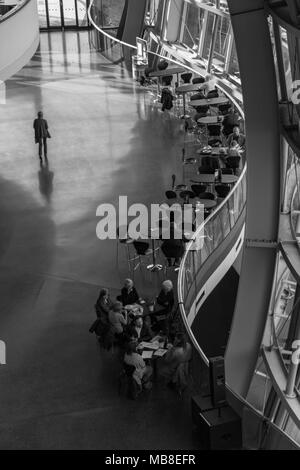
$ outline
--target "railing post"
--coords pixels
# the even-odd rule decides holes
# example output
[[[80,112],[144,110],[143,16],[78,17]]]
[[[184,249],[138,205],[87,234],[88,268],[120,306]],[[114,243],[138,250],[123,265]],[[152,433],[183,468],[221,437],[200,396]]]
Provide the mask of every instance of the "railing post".
[[[290,368],[287,385],[285,393],[288,399],[289,398],[294,398],[297,396],[295,390],[295,386],[297,375],[298,368],[298,364],[295,363],[291,360]]]

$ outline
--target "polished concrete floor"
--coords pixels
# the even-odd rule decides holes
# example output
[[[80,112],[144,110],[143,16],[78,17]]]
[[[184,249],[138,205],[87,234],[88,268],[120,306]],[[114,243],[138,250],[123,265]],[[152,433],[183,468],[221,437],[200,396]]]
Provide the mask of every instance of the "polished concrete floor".
[[[159,112],[152,107],[147,96],[129,78],[125,68],[111,65],[96,52],[90,52],[88,33],[42,33],[40,49],[30,63],[7,83],[7,100],[0,110],[0,160],[0,338],[7,343],[7,366],[0,366],[0,449],[192,449],[199,445],[192,433],[188,398],[181,398],[157,384],[149,394],[134,403],[118,395],[117,384],[120,367],[116,356],[98,351],[94,337],[87,332],[94,319],[93,307],[100,286],[109,287],[114,297],[128,273],[123,253],[116,266],[116,241],[100,242],[96,236],[96,207],[103,202],[117,203],[119,195],[127,195],[130,202],[163,202],[164,192],[170,186],[172,173],[177,172],[180,179],[180,148],[182,136],[177,123],[164,122]],[[52,136],[49,142],[49,168],[40,168],[33,136],[32,121],[39,109],[44,111]],[[142,295],[153,295],[161,279],[150,278],[137,271],[136,281]]]

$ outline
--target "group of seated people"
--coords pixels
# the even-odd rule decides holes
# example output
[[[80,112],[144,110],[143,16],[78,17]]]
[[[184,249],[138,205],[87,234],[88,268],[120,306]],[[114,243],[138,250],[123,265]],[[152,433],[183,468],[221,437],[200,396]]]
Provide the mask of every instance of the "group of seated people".
[[[95,332],[101,345],[106,349],[110,349],[112,345],[117,346],[125,364],[129,366],[134,366],[133,377],[140,388],[151,388],[152,367],[142,358],[137,349],[138,345],[143,341],[149,341],[157,335],[166,338],[166,343],[171,340],[174,346],[169,349],[164,358],[162,370],[163,375],[168,378],[169,386],[175,386],[180,383],[180,389],[186,381],[186,363],[190,358],[191,348],[186,342],[172,327],[171,321],[174,304],[173,282],[167,280],[162,283],[162,288],[157,297],[154,305],[150,305],[146,312],[146,304],[139,295],[131,279],[126,279],[120,295],[115,302],[111,300],[108,289],[101,289],[95,307],[97,318],[90,329],[91,333]]]

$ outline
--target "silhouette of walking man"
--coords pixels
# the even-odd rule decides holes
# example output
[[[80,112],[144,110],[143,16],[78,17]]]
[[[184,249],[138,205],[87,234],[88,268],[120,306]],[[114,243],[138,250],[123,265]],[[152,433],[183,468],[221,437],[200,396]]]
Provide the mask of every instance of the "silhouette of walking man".
[[[37,116],[38,116],[34,121],[33,126],[35,133],[35,143],[40,145],[39,146],[39,156],[41,164],[43,162],[42,157],[43,149],[44,147],[44,153],[45,163],[48,163],[47,154],[47,138],[51,138],[50,134],[48,130],[48,125],[47,121],[43,118],[43,112],[39,111]]]

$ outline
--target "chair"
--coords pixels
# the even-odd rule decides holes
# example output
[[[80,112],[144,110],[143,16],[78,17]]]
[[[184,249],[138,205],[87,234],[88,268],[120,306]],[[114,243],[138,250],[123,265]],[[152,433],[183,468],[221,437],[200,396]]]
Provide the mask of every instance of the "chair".
[[[230,104],[232,103],[228,103],[228,104],[219,105],[219,107],[218,105],[219,111],[221,115],[225,115],[228,114],[229,110],[230,110],[232,105]]]
[[[201,163],[203,167],[206,167],[215,170],[219,169],[219,161],[217,158],[211,157],[202,157]]]
[[[218,197],[224,199],[222,198],[226,198],[230,191],[230,186],[222,184],[217,184],[219,185],[215,185],[215,190],[217,194]]]
[[[198,172],[201,174],[214,174],[215,172],[216,171],[212,168],[207,166],[201,166],[198,168]]]
[[[221,125],[219,124],[211,124],[207,126],[208,132],[210,137],[211,136],[216,137],[221,135]]]
[[[127,397],[130,399],[135,400],[140,392],[141,392],[141,388],[134,378],[133,377],[134,371],[135,373],[135,368],[133,365],[129,365],[124,362],[123,363],[123,368],[120,374],[118,384],[118,393],[120,396],[122,388],[122,386],[125,379]]]
[[[189,200],[192,199],[193,199],[197,196],[192,191],[186,190],[187,191],[182,191],[179,196],[180,196],[181,199],[183,199],[184,203],[189,204]]]
[[[236,172],[236,170],[240,168],[241,157],[239,156],[233,156],[231,157],[227,157],[225,161],[226,167],[232,169],[235,174]]]
[[[165,86],[170,86],[172,82],[173,78],[173,77],[171,74],[170,76],[166,76],[162,77],[162,84]]]
[[[199,199],[214,200],[215,200],[215,195],[213,193],[207,192],[205,192],[198,195]]]
[[[160,60],[157,66],[157,69],[161,71],[167,69],[169,65],[167,61],[165,59],[161,59],[163,60]]]
[[[181,79],[183,80],[184,84],[189,84],[191,80],[192,76],[192,73],[184,73],[182,74],[181,75]]]
[[[198,100],[205,99],[205,97],[203,93],[201,92],[199,92],[191,96],[190,100],[193,101]]]
[[[138,259],[140,261],[134,266],[133,271],[134,271],[139,267],[141,268],[143,264],[142,257],[147,257],[151,255],[152,251],[148,242],[140,241],[135,240],[134,242],[133,240],[133,245],[135,249],[137,256],[129,261],[134,261]]]
[[[172,201],[172,203],[176,201],[177,200],[177,196],[176,192],[172,190],[168,190],[168,192],[167,190],[165,194],[167,199],[167,200]]]
[[[233,170],[229,168],[221,168],[221,173],[225,175],[231,175],[233,174]]]
[[[192,84],[203,84],[205,81],[204,77],[196,77],[192,79]]]
[[[215,98],[219,97],[218,90],[210,90],[212,91],[208,92],[206,98],[208,99]]]
[[[192,187],[191,188],[193,192],[196,196],[199,196],[199,194],[206,192],[207,187],[206,185],[198,184],[194,184],[190,186]]]

